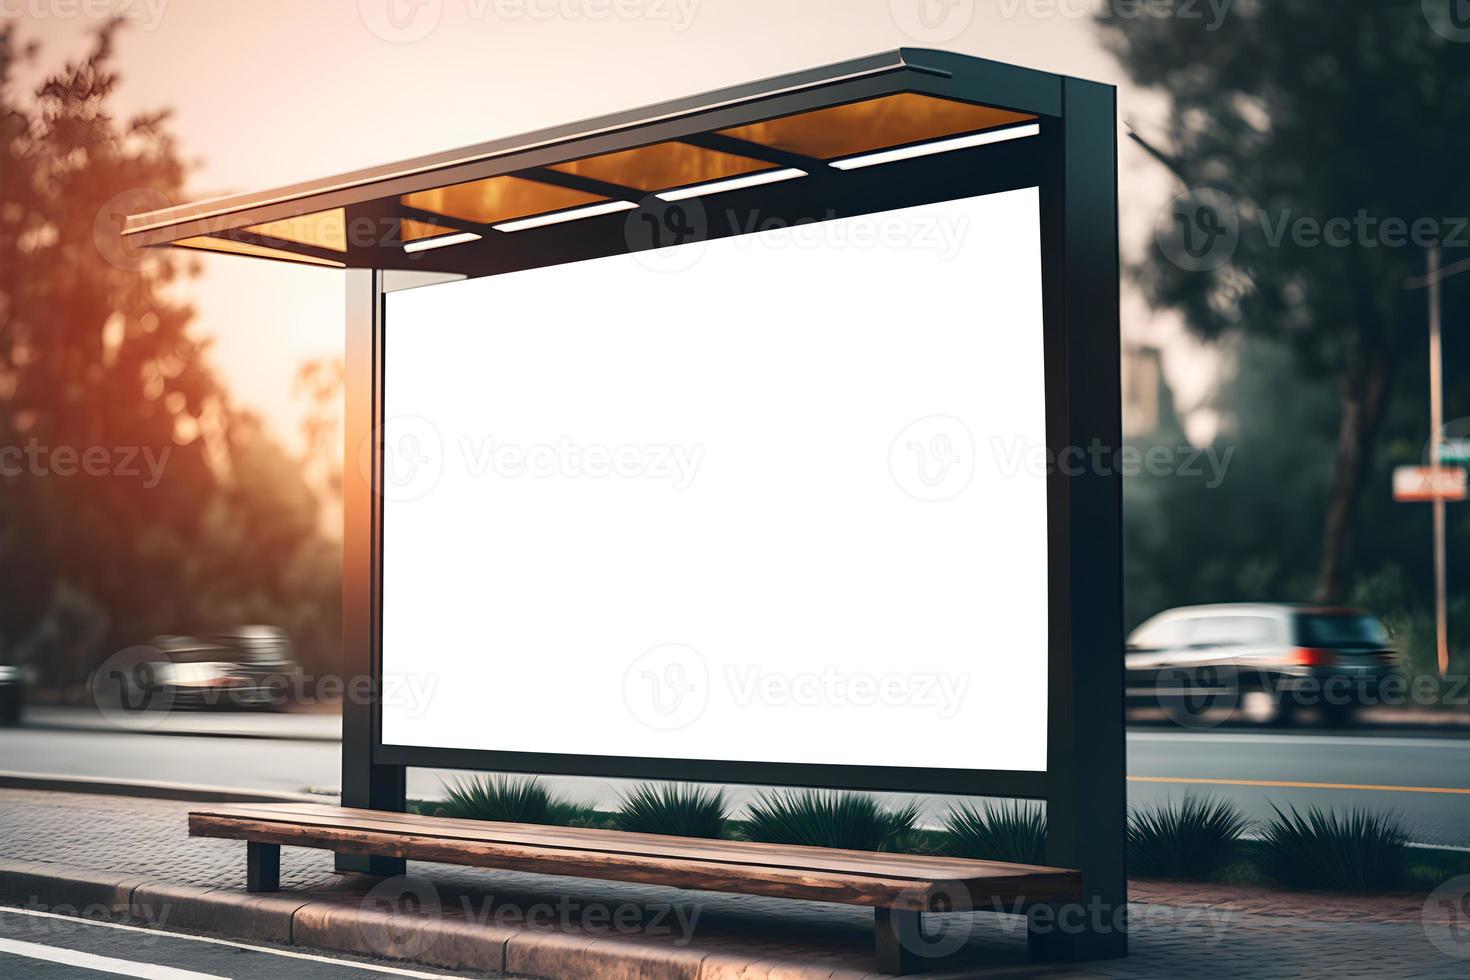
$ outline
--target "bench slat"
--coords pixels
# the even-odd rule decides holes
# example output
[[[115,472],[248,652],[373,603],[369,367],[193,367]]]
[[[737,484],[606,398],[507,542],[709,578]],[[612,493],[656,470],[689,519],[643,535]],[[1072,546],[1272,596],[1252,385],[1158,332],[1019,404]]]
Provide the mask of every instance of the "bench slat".
[[[361,829],[399,827],[422,836],[447,837],[626,853],[672,856],[735,863],[785,866],[912,879],[1022,876],[1057,873],[1060,869],[928,855],[897,855],[889,853],[640,834],[585,828],[570,828],[481,821],[333,807],[316,804],[258,804],[195,812]]]
[[[260,805],[194,811],[189,816],[190,835],[224,838],[543,873],[921,911],[938,910],[966,900],[979,907],[1070,900],[1081,894],[1080,874],[1068,870],[939,857],[884,854],[807,847],[671,837],[593,829],[471,821],[306,804]]]

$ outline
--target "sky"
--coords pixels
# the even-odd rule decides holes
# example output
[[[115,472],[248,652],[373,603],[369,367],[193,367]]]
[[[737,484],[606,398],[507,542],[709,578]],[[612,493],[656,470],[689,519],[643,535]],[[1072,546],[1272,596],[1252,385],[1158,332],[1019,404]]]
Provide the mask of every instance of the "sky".
[[[1159,211],[1183,188],[1123,135],[1122,121],[1155,135],[1167,104],[1161,95],[1134,89],[1101,43],[1094,13],[1114,9],[1106,0],[245,0],[0,0],[0,18],[20,17],[22,37],[44,45],[37,73],[83,53],[104,14],[118,13],[130,22],[117,47],[121,85],[114,105],[120,115],[171,107],[181,151],[198,164],[191,181],[191,200],[262,189],[474,143],[903,46],[935,47],[1119,85],[1121,232],[1125,261],[1144,254]],[[341,272],[206,255],[202,277],[181,287],[198,312],[195,333],[214,338],[211,358],[239,404],[253,409],[294,449],[308,404],[291,391],[295,369],[304,361],[342,353],[344,283]],[[1174,315],[1153,313],[1135,290],[1125,285],[1124,340],[1163,347],[1166,376],[1186,409],[1206,395],[1218,372],[1219,356],[1189,336]],[[1209,439],[1214,429],[1210,413],[1197,411],[1187,421],[1191,439]]]

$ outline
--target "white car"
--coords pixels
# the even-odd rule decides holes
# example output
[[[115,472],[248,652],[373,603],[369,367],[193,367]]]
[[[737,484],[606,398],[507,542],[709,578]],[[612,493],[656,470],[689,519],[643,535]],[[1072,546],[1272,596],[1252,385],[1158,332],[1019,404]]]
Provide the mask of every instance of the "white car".
[[[1238,707],[1255,719],[1284,724],[1302,708],[1313,708],[1326,725],[1347,724],[1360,706],[1378,700],[1384,680],[1400,673],[1399,659],[1380,620],[1370,612],[1350,608],[1268,603],[1185,606],[1159,613],[1138,627],[1127,640],[1126,665],[1127,699],[1132,706],[1153,702],[1175,718]]]

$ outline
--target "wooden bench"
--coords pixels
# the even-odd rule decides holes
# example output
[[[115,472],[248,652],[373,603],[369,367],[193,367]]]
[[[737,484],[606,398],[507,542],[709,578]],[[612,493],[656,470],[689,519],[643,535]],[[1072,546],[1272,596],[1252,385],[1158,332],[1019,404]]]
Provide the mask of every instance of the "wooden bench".
[[[475,821],[307,804],[233,805],[189,813],[190,836],[246,840],[248,889],[254,893],[279,890],[280,845],[330,849],[334,851],[549,874],[874,907],[878,968],[899,975],[919,969],[920,914],[971,908],[1011,910],[1082,899],[1081,876],[1077,871],[976,860],[626,833],[617,831]]]

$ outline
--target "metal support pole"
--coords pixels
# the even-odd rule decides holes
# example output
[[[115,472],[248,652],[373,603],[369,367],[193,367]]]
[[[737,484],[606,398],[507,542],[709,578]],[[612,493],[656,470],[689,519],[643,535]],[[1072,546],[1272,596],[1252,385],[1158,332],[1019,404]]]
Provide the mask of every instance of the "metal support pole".
[[[380,451],[381,425],[376,416],[381,379],[379,351],[383,310],[383,274],[378,270],[351,270],[346,272],[346,331],[343,493],[344,519],[343,554],[343,616],[342,623],[344,684],[342,739],[342,806],[402,812],[406,806],[405,767],[374,762],[380,677],[373,641],[377,602],[377,572],[373,560],[379,532],[380,506],[372,488]],[[404,874],[406,863],[402,858],[337,853],[336,870],[388,876]]]
[[[1429,465],[1437,469],[1441,464],[1441,445],[1443,434],[1443,402],[1441,324],[1440,246],[1436,244],[1429,247],[1427,257],[1427,275],[1429,295],[1429,351],[1431,436]],[[1433,553],[1435,584],[1436,641],[1439,673],[1442,678],[1448,674],[1449,660],[1447,628],[1446,501],[1437,494],[1432,502],[1433,530]]]
[[[1048,388],[1048,440],[1055,451],[1080,451],[1104,462],[1071,476],[1059,471],[1050,476],[1049,503],[1063,531],[1050,542],[1052,589],[1046,864],[1081,871],[1086,897],[1080,906],[1056,908],[1053,928],[1027,930],[1033,958],[1064,961],[1127,955],[1125,845],[1126,812],[1122,587],[1122,487],[1112,455],[1122,444],[1116,156],[1116,92],[1112,86],[1068,78],[1063,79],[1063,115],[1059,133],[1060,167],[1043,199],[1047,363],[1063,365]]]

